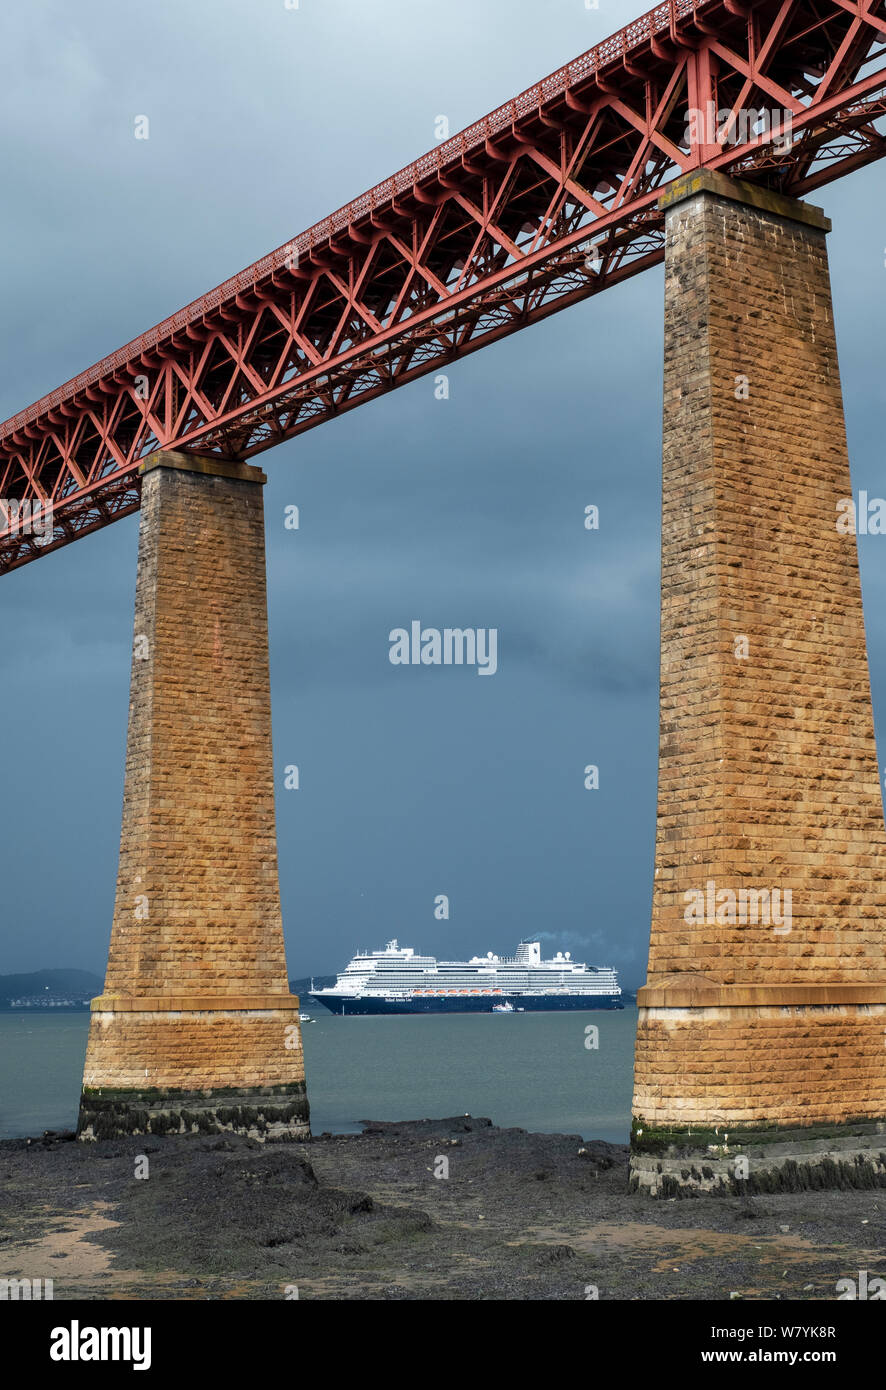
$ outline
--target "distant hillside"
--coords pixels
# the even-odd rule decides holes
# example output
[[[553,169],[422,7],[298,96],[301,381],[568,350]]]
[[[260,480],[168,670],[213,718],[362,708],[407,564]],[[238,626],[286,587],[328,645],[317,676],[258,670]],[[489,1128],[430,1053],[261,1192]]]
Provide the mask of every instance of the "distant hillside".
[[[311,976],[297,979],[290,980],[289,984],[292,992],[301,997],[306,998],[311,988],[312,981]],[[334,984],[338,976],[334,975],[317,975],[313,977],[313,984],[315,989],[320,989]]]
[[[57,969],[18,974],[0,975],[0,1008],[6,1008],[10,999],[36,996],[46,992],[56,995],[69,995],[85,999],[96,997],[102,993],[103,982],[100,977],[86,971],[71,969]],[[311,986],[310,976],[290,981],[291,991],[301,996],[307,996]],[[337,976],[333,975],[314,976],[313,983],[316,988],[322,988],[335,983]]]
[[[100,995],[104,984],[101,978],[89,972],[73,969],[56,969],[27,973],[0,975],[0,1008],[7,1007],[10,999],[19,997],[40,995],[47,992],[54,995],[68,995],[85,999]]]

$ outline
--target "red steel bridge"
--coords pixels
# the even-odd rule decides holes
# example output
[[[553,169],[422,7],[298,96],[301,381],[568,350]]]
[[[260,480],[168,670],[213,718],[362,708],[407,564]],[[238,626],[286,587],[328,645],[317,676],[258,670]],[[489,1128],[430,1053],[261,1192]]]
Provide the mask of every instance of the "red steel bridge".
[[[0,425],[0,572],[15,568],[139,508],[139,461],[159,447],[246,459],[662,261],[665,223],[655,203],[669,180],[704,166],[798,197],[886,153],[886,137],[876,128],[886,114],[886,0],[668,0],[513,100]],[[51,509],[53,527],[43,537],[21,522],[30,510]]]

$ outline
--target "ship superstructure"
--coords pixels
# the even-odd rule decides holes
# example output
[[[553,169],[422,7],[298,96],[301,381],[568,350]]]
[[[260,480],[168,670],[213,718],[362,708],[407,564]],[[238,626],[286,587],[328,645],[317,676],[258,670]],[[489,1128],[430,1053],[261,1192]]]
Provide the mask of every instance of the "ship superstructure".
[[[337,1014],[386,1014],[446,1012],[492,1012],[495,1006],[510,1002],[516,1012],[623,1008],[616,971],[610,966],[596,967],[572,960],[570,952],[559,952],[551,960],[542,959],[540,941],[529,939],[520,942],[513,957],[491,953],[464,961],[438,961],[435,957],[417,954],[413,948],[401,947],[395,938],[383,950],[358,952],[332,986],[310,993],[310,997]]]

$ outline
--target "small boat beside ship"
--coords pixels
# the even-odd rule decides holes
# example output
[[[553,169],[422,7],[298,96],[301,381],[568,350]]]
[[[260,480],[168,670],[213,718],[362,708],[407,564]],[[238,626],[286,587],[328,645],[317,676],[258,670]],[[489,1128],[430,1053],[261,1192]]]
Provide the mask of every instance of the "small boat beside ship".
[[[416,953],[413,948],[401,947],[396,939],[388,942],[384,950],[358,952],[332,986],[308,992],[311,999],[338,1015],[362,1015],[490,1012],[501,1013],[624,1008],[616,971],[610,966],[592,966],[574,961],[567,950],[548,960],[542,959],[540,942],[530,939],[519,942],[515,956],[478,955],[467,961],[443,961]]]

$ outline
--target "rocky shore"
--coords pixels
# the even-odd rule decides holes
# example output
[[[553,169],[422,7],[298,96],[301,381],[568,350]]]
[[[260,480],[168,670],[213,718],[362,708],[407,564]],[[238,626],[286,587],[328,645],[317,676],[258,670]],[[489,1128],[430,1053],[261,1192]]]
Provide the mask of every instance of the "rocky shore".
[[[54,1299],[143,1299],[602,1300],[835,1300],[837,1280],[885,1273],[886,1189],[657,1200],[628,1192],[628,1147],[495,1127],[487,1120],[466,1116],[395,1124],[365,1123],[363,1134],[264,1144],[237,1136],[139,1137],[80,1144],[61,1137],[0,1142],[0,1278],[53,1279]]]

